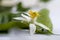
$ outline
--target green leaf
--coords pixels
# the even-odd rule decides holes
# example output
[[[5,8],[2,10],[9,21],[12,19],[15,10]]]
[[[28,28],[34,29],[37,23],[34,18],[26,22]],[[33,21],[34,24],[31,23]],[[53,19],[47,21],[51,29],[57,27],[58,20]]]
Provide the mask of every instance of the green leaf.
[[[0,31],[7,30],[8,30],[14,27],[16,22],[12,21],[7,23],[1,24],[0,25]]]
[[[24,12],[30,9],[31,8],[24,8],[22,5],[22,3],[19,3],[17,6],[17,11]]]
[[[14,19],[12,18],[19,16],[20,12],[19,14],[13,14],[9,12],[3,12],[1,13],[0,14],[0,31],[3,30],[7,30],[16,26],[16,22],[12,20]]]
[[[27,22],[23,22],[23,23],[20,21],[16,21],[16,26],[21,29],[29,29],[29,24]]]
[[[39,22],[47,26],[50,29],[50,31],[49,30],[46,30],[42,28],[42,30],[41,27],[39,28],[39,26],[37,26],[37,31],[36,31],[37,33],[43,33],[44,34],[44,33],[51,33],[52,32],[52,23],[49,16],[49,10],[48,9],[43,9],[39,11],[40,16],[38,17],[37,22]],[[39,28],[39,29],[38,28]],[[41,29],[41,30],[40,29]],[[46,32],[45,32],[46,31]]]

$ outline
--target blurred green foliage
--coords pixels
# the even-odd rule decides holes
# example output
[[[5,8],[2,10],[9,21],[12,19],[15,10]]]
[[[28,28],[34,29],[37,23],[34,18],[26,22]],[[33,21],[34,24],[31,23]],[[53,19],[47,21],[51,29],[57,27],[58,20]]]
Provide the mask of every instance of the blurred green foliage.
[[[1,1],[3,0],[0,0],[0,4],[1,6]]]
[[[17,11],[24,12],[30,9],[31,8],[24,8],[22,5],[22,3],[18,3],[17,7]]]
[[[13,20],[14,17],[20,16],[20,13],[16,14],[12,14],[11,12],[1,12],[0,15],[0,31],[7,30],[8,30],[16,26],[16,22],[14,21]]]
[[[0,13],[3,12],[10,12],[10,11],[12,7],[8,7],[0,6]]]
[[[49,2],[51,0],[39,0],[42,2]]]

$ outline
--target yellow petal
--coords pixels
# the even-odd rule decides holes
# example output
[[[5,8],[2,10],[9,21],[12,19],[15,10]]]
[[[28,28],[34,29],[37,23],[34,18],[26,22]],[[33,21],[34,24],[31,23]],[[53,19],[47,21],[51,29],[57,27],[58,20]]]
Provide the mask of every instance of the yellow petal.
[[[31,18],[33,19],[38,16],[39,16],[38,12],[35,12],[31,10],[29,12]]]

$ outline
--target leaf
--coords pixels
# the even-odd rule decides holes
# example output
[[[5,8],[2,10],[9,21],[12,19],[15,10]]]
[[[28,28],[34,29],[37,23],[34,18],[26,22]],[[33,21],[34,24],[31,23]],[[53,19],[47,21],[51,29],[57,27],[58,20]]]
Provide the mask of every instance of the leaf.
[[[23,23],[20,21],[16,21],[16,26],[21,29],[29,29],[29,24],[27,22],[23,22]]]
[[[16,22],[12,21],[7,23],[1,24],[0,25],[0,31],[7,30],[8,30],[14,27]]]
[[[30,9],[31,8],[24,8],[22,5],[22,3],[19,3],[17,6],[17,11],[24,12]]]
[[[13,14],[9,12],[4,12],[0,13],[0,31],[3,30],[5,30],[15,27],[16,23],[17,22],[13,21],[13,18],[18,16],[18,14]]]
[[[42,24],[46,25],[51,31],[46,30],[46,32],[45,32],[45,29],[44,29],[43,28],[41,29],[41,27],[38,29],[39,26],[37,26],[37,31],[36,31],[37,33],[51,33],[52,32],[52,23],[49,16],[49,10],[48,9],[43,9],[39,11],[39,14],[42,15],[38,17],[37,22],[43,23]],[[41,30],[39,30],[40,28]],[[42,31],[43,30],[43,31]]]

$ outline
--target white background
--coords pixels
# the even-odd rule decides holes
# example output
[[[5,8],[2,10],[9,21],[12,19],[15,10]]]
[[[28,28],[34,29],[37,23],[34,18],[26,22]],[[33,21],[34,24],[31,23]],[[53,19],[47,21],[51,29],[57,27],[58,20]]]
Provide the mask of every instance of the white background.
[[[48,8],[50,11],[50,15],[53,25],[53,30],[54,34],[59,34],[57,35],[47,35],[35,34],[31,36],[30,34],[29,36],[29,31],[25,30],[27,31],[21,30],[19,30],[15,29],[11,30],[9,34],[0,34],[0,40],[60,40],[60,34],[59,36],[60,32],[60,0],[53,0],[53,2],[52,0],[50,4],[49,2]]]
[[[53,25],[53,32],[57,34],[60,34],[60,0],[53,0],[48,7],[50,10],[50,15]]]

